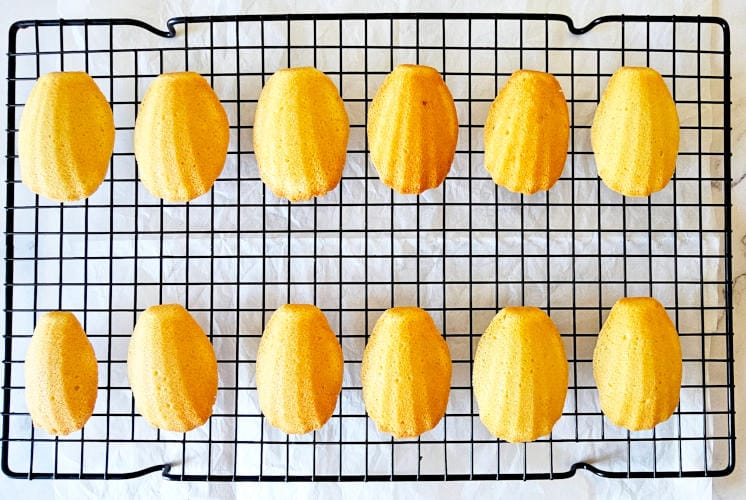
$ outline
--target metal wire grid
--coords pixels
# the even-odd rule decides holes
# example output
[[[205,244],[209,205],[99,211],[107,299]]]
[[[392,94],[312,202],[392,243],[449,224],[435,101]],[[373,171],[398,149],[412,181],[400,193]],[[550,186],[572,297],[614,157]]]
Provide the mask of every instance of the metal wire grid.
[[[711,476],[729,474],[734,464],[730,213],[729,34],[726,22],[718,18],[609,16],[577,29],[567,17],[555,15],[395,15],[302,15],[180,18],[169,20],[167,32],[133,20],[22,21],[12,26],[9,34],[5,356],[2,467],[7,476],[23,478],[126,478],[160,470],[167,479],[288,481],[530,479],[567,478],[581,468],[609,477]],[[550,436],[521,446],[495,440],[482,428],[471,392],[471,362],[478,338],[498,308],[521,303],[542,306],[560,327],[570,363],[570,386],[563,416]],[[352,122],[347,164],[341,186],[325,197],[293,205],[274,197],[260,182],[250,144],[253,113],[261,86],[276,69],[311,64],[329,74],[339,88]],[[36,77],[52,70],[88,70],[113,104],[118,139],[105,183],[84,203],[58,204],[33,195],[20,182],[15,144],[22,104]],[[187,204],[168,204],[154,198],[138,184],[131,140],[136,110],[145,89],[158,73],[190,69],[203,73],[217,91],[231,119],[231,141],[227,166],[211,193]],[[616,298],[637,293],[662,299],[680,331],[684,356],[682,403],[672,418],[651,432],[624,432],[604,420],[599,408],[590,364],[595,337]],[[359,373],[362,351],[374,321],[388,306],[417,304],[429,310],[450,345],[455,370],[448,410],[439,427],[415,440],[395,440],[377,431],[363,410]],[[455,95],[461,133],[453,169],[442,187],[419,196],[401,196],[382,186],[368,160],[365,126],[366,107],[385,74],[404,61],[438,67]],[[655,66],[668,82],[682,117],[682,147],[674,180],[661,192],[642,200],[624,198],[606,189],[597,177],[589,145],[589,124],[598,98],[612,72],[621,64]],[[252,365],[265,319],[284,302],[314,302],[324,310],[344,349],[345,373],[342,396],[332,419],[322,430],[302,437],[288,437],[264,423],[256,402]],[[165,301],[183,303],[209,333],[219,359],[220,387],[214,414],[207,425],[186,435],[150,428],[136,412],[126,381],[126,344],[140,310]],[[512,71],[522,67],[550,71],[560,79],[570,107],[572,134],[565,173],[550,192],[524,198],[496,187],[482,167],[482,125],[490,102]],[[33,428],[24,403],[23,358],[38,314],[55,309],[72,310],[81,320],[99,359],[99,394],[93,417],[82,431],[57,439]]]

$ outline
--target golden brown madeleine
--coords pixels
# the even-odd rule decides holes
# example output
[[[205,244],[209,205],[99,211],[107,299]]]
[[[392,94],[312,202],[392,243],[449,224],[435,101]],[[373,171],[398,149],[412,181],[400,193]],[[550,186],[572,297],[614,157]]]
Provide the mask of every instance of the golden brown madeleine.
[[[229,122],[224,109],[218,97],[205,79],[197,73],[191,72],[161,74],[152,83],[146,92],[139,109],[134,132],[134,148],[140,179],[152,195],[173,202],[182,202],[191,200],[208,192],[222,171],[225,163],[229,141]]]
[[[287,304],[276,310],[270,319],[261,338],[256,363],[256,382],[260,407],[270,424],[289,434],[302,434],[319,429],[329,420],[335,408],[342,384],[343,372],[343,356],[341,346],[322,311],[313,305],[301,304]]]
[[[127,365],[129,380],[138,410],[147,421],[155,427],[169,431],[186,432],[204,424],[212,413],[218,390],[218,377],[216,357],[212,345],[202,329],[187,310],[179,304],[151,306],[140,315],[129,343]]]
[[[349,119],[342,100],[334,83],[322,72],[312,67],[301,67],[280,70],[273,74],[262,89],[256,109],[253,134],[255,153],[261,178],[276,196],[293,201],[302,201],[326,194],[339,184],[345,163],[349,131]]]
[[[662,77],[656,70],[646,67],[621,67],[612,76],[602,96],[594,117],[591,133],[592,145],[599,175],[610,189],[627,196],[645,197],[664,188],[674,174],[679,144],[679,119],[674,101]]]
[[[66,435],[82,429],[92,414],[97,397],[98,375],[97,364],[93,348],[76,317],[70,312],[57,311],[44,314],[38,321],[27,352],[24,366],[26,403],[34,425],[54,435]]]
[[[84,72],[54,72],[40,77],[34,86],[25,104],[19,127],[19,156],[22,180],[32,192],[57,201],[72,201],[86,198],[94,193],[105,177],[113,149],[115,130],[112,112],[108,102],[92,78]]]
[[[458,138],[458,120],[455,105],[449,89],[436,69],[426,66],[404,64],[398,66],[385,79],[371,103],[368,112],[367,131],[371,160],[378,172],[382,182],[402,194],[418,194],[440,185],[448,174],[454,157]]]
[[[537,71],[517,70],[509,79],[491,105],[484,129],[485,151],[485,167],[491,175],[496,184],[503,186],[512,191],[530,195],[536,192],[549,190],[561,176],[567,153],[569,133],[569,118],[567,104],[559,83],[552,74]]]
[[[478,404],[481,421],[494,436],[510,442],[521,442],[532,441],[551,432],[554,425],[561,416],[568,387],[568,364],[560,334],[552,320],[540,309],[533,307],[505,307],[495,316],[479,341],[473,368],[473,389]]]
[[[614,424],[634,431],[652,429],[655,425],[668,419],[678,405],[682,373],[682,355],[678,333],[662,305],[652,297],[620,298],[613,307],[599,334],[593,357],[594,376],[598,387],[601,409],[610,421]]]
[[[378,319],[365,349],[362,364],[362,381],[363,395],[367,412],[380,431],[390,433],[397,438],[415,437],[435,427],[444,415],[449,397],[452,365],[448,346],[428,313],[418,307],[397,307],[388,310]]]

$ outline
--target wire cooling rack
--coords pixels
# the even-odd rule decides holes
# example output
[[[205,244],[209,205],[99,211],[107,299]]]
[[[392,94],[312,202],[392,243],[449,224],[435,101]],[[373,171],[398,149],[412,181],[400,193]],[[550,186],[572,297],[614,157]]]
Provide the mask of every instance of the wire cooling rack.
[[[564,478],[582,468],[609,477],[718,476],[731,472],[735,458],[731,282],[729,30],[720,18],[608,16],[577,29],[566,16],[495,14],[352,14],[175,18],[164,31],[131,19],[20,21],[9,32],[5,355],[4,359],[2,469],[9,476],[23,478],[126,478],[159,471],[168,479],[285,481],[524,479]],[[325,197],[294,205],[273,197],[260,181],[252,152],[251,125],[261,84],[278,68],[313,64],[336,81],[351,119],[348,161],[340,187]],[[550,436],[520,446],[493,439],[481,425],[471,390],[471,363],[479,336],[499,307],[520,304],[544,307],[560,328],[570,364],[570,385],[563,415]],[[21,182],[16,151],[17,127],[24,102],[37,76],[57,70],[88,70],[112,104],[117,130],[116,148],[104,184],[85,202],[58,204],[33,195]],[[138,184],[131,139],[137,107],[149,83],[161,72],[188,70],[200,71],[217,91],[230,117],[231,141],[226,168],[210,193],[188,204],[163,203]],[[611,425],[601,414],[590,365],[596,336],[614,300],[626,295],[652,295],[663,302],[680,332],[684,358],[681,402],[673,417],[650,432],[629,432]],[[455,361],[451,395],[445,419],[417,440],[396,440],[378,432],[364,413],[359,373],[364,344],[375,320],[387,307],[410,304],[426,308],[444,333]],[[401,196],[384,187],[369,162],[365,132],[366,108],[384,76],[398,63],[424,63],[440,69],[455,97],[461,132],[453,167],[443,186],[419,196]],[[664,190],[644,199],[623,198],[604,187],[596,174],[588,135],[593,112],[610,75],[621,65],[649,65],[661,71],[673,94],[680,114],[682,143],[675,178]],[[126,346],[138,314],[149,305],[169,302],[185,304],[209,334],[219,359],[220,386],[214,414],[205,426],[186,434],[156,431],[137,414],[126,379]],[[345,376],[339,405],[323,430],[291,438],[266,425],[257,404],[253,365],[262,328],[271,311],[285,302],[311,302],[323,308],[345,351]],[[521,67],[549,71],[558,77],[568,100],[572,131],[564,174],[550,192],[524,197],[496,187],[483,167],[483,125],[490,102],[513,71]],[[38,314],[55,309],[72,310],[81,320],[99,359],[99,392],[94,414],[83,431],[58,439],[32,427],[24,401],[23,359]]]

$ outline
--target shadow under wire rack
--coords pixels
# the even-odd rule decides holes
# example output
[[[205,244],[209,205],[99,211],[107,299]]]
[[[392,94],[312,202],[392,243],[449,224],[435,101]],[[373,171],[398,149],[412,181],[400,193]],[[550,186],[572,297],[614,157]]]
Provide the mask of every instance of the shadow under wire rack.
[[[168,479],[233,481],[546,479],[570,477],[580,468],[608,477],[718,476],[730,473],[735,461],[732,320],[730,191],[730,46],[728,23],[716,17],[606,16],[579,28],[563,15],[506,14],[353,14],[191,17],[170,19],[165,31],[132,19],[20,21],[9,28],[7,206],[2,462],[3,473],[16,478],[127,478],[159,471]],[[479,337],[499,307],[522,304],[543,307],[559,327],[569,360],[570,383],[563,415],[550,435],[520,446],[493,439],[481,424],[471,390],[471,364]],[[252,147],[253,114],[262,84],[279,68],[315,65],[333,78],[352,122],[347,163],[340,186],[326,196],[293,205],[274,197],[259,179]],[[112,104],[117,132],[115,149],[104,184],[85,202],[58,204],[34,195],[21,183],[16,148],[17,128],[25,100],[39,75],[62,70],[88,71]],[[187,204],[171,204],[152,197],[139,182],[132,147],[133,122],[145,89],[159,73],[186,70],[201,72],[220,96],[230,119],[231,140],[226,167],[211,192]],[[590,362],[597,333],[618,297],[651,294],[663,303],[680,331],[684,362],[680,405],[673,416],[652,431],[630,432],[613,426],[601,414]],[[377,431],[363,407],[359,372],[363,348],[377,316],[393,305],[419,305],[431,313],[450,346],[454,364],[450,402],[441,424],[418,439],[396,440]],[[442,186],[418,196],[401,196],[381,184],[369,160],[365,133],[367,105],[386,74],[400,63],[428,64],[440,70],[454,95],[460,123],[458,148],[451,172]],[[170,302],[183,303],[209,334],[218,358],[220,384],[213,415],[205,426],[186,434],[157,431],[137,413],[126,378],[126,348],[137,316],[146,306]],[[253,365],[264,323],[274,309],[287,302],[313,302],[325,312],[346,356],[344,384],[334,416],[319,432],[289,437],[267,425],[258,407]],[[681,146],[674,178],[665,189],[645,199],[625,198],[604,187],[597,175],[590,145],[590,125],[601,91],[620,65],[652,66],[662,74],[674,97],[681,120]],[[558,78],[567,98],[571,120],[569,151],[563,176],[549,192],[524,197],[495,186],[483,166],[483,124],[491,101],[513,71],[521,68],[549,71]],[[83,430],[59,439],[33,428],[24,401],[23,359],[38,315],[56,309],[71,310],[82,322],[99,360],[99,393],[93,416]]]

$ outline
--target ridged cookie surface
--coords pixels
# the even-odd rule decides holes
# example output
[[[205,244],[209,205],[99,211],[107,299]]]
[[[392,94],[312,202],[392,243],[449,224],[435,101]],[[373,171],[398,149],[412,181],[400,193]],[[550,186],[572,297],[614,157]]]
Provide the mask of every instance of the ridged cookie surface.
[[[84,72],[55,72],[44,75],[37,80],[25,104],[19,127],[19,157],[22,181],[35,193],[56,201],[72,201],[86,198],[94,193],[105,177],[114,144],[115,128],[110,105],[92,78]]]
[[[216,357],[212,345],[202,329],[187,310],[178,303],[148,307],[141,315],[137,322],[129,344],[127,366],[129,379],[137,409],[148,422],[155,427],[169,431],[186,432],[204,424],[212,413],[212,408],[217,396],[218,378]]]
[[[262,89],[256,109],[253,136],[255,153],[261,178],[276,196],[294,201],[308,200],[315,196],[322,196],[339,184],[345,163],[349,129],[349,119],[342,100],[336,87],[329,77],[313,67],[301,67],[280,70],[273,74]]]
[[[473,389],[479,408],[480,419],[492,435],[510,442],[521,442],[532,441],[551,432],[554,425],[561,416],[568,387],[568,364],[559,332],[551,319],[540,309],[533,307],[506,307],[496,315],[479,341],[473,368]]]
[[[206,80],[199,73],[189,72],[160,74],[151,84],[143,98],[136,121],[134,136],[134,148],[140,179],[152,195],[173,202],[182,202],[191,200],[208,192],[222,171],[225,163],[229,141],[229,122],[224,109],[217,96]]]
[[[492,103],[484,128],[485,150],[485,166],[495,182],[511,191],[530,195],[541,190],[549,190],[561,176],[567,154],[569,131],[569,118],[567,104],[559,83],[553,75],[539,71],[519,70],[512,75]]]
[[[612,423],[633,431],[650,429],[669,418],[678,404],[682,377],[682,357],[679,337],[674,325],[661,304],[652,297],[620,298],[614,305],[599,335],[593,357],[594,376],[597,384],[602,411]]]
[[[402,194],[418,194],[439,186],[447,176],[454,158],[458,137],[458,119],[452,95],[437,69],[426,66],[405,64],[397,66],[385,79],[371,103],[368,112],[368,123],[367,130],[371,160],[378,172],[382,182]]]
[[[435,427],[444,415],[449,397],[452,365],[448,346],[429,314],[422,309],[415,307],[397,307],[386,311],[377,321],[364,352],[362,364],[362,379],[363,395],[367,412],[380,431],[390,433],[396,438],[415,437]]]
[[[599,175],[610,189],[627,196],[645,197],[664,188],[674,174],[679,144],[679,121],[675,103],[662,77],[656,70],[646,67],[621,67],[612,76],[601,98],[594,117],[591,132],[592,145]]]
[[[319,429],[329,420],[335,408],[342,384],[343,370],[343,360],[342,349],[323,312],[313,305],[301,304],[286,304],[275,311],[269,321],[261,338],[256,363],[256,382],[260,407],[270,424],[289,434],[302,434]]]
[[[57,311],[44,314],[38,321],[27,352],[24,366],[26,403],[34,425],[54,435],[66,435],[82,429],[92,414],[97,397],[98,377],[97,364],[93,348],[76,317],[70,312]]]

